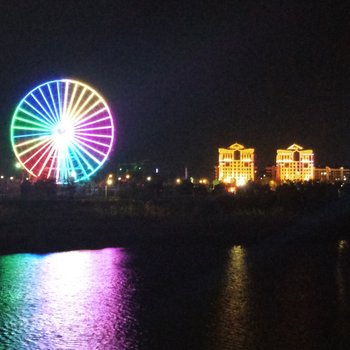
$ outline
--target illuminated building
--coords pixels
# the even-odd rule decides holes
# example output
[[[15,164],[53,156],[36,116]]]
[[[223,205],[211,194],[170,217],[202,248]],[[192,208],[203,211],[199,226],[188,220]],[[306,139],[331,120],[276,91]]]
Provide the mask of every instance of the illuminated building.
[[[327,166],[324,168],[315,168],[314,175],[314,179],[323,182],[328,182],[332,183],[340,181],[343,182],[348,181],[350,178],[350,169],[347,169],[343,167],[337,168],[331,168]]]
[[[243,185],[249,181],[254,179],[254,148],[245,148],[242,144],[235,143],[227,148],[219,148],[218,180],[224,182],[228,184],[234,184],[238,186]]]
[[[282,182],[287,181],[308,181],[314,179],[314,154],[312,149],[305,150],[300,145],[294,144],[286,149],[278,149],[277,152],[276,163],[277,171],[276,175],[278,181]]]

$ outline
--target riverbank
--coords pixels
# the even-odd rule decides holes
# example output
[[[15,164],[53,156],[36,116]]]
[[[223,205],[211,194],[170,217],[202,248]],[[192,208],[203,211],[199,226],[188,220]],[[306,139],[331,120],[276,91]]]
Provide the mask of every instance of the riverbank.
[[[0,254],[19,252],[45,252],[82,249],[94,249],[113,246],[118,247],[141,246],[145,244],[164,242],[171,245],[184,244],[205,244],[230,246],[235,244],[248,245],[265,240],[280,241],[327,234],[340,235],[347,235],[350,222],[350,199],[346,196],[312,211],[306,210],[291,211],[274,208],[270,210],[239,210],[231,208],[227,203],[222,203],[214,208],[212,203],[202,201],[190,212],[187,207],[187,200],[177,204],[177,210],[170,210],[169,205],[131,201],[83,201],[69,200],[37,201],[9,201],[0,203]]]

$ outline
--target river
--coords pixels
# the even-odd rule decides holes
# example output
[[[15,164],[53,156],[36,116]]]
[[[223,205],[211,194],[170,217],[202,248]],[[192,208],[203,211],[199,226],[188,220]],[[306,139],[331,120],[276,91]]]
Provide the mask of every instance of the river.
[[[130,249],[119,248],[51,253],[42,255],[28,254],[0,255],[0,349],[46,349],[202,349],[350,349],[350,243],[346,240],[330,239],[318,241],[311,240],[271,247],[269,243],[248,247],[235,246],[230,249],[205,245],[178,245],[174,246],[161,244]]]

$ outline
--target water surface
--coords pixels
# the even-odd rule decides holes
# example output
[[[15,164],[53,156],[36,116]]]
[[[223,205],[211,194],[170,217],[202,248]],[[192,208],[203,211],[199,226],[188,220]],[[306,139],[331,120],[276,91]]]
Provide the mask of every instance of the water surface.
[[[0,349],[221,349],[345,349],[350,347],[349,279],[350,259],[350,248],[348,240],[328,240],[320,242],[305,242],[282,247],[272,247],[267,244],[248,248],[237,246],[227,249],[202,245],[179,246],[157,245],[134,249],[111,248],[93,251],[75,251],[42,255],[26,254],[0,256]]]

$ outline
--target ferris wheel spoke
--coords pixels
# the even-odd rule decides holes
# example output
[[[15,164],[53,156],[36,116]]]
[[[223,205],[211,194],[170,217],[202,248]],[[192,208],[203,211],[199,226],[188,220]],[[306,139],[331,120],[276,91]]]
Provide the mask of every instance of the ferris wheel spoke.
[[[54,99],[50,84],[48,84],[48,88],[52,104],[54,108],[55,114],[55,121],[58,122],[59,120],[59,116],[58,111],[56,105],[55,99]]]
[[[21,108],[18,109],[18,110],[27,115],[38,121],[42,122],[40,123],[45,125],[49,128],[51,128],[52,124],[49,124],[51,123],[46,120],[48,119],[43,119],[34,114],[30,112],[25,109]],[[15,118],[18,119],[18,117]]]
[[[74,145],[72,148],[76,154],[81,158],[86,165],[87,169],[90,170],[91,173],[94,169],[90,162],[88,161],[77,146],[78,145]]]
[[[38,150],[32,154],[27,159],[23,161],[23,164],[25,164],[32,160],[35,157],[44,149],[47,147],[51,147],[51,145],[52,145],[50,141],[47,142]]]
[[[96,124],[98,124],[107,120],[110,120],[110,116],[108,116],[98,119],[85,123],[78,123],[75,127],[76,130],[80,130],[80,128],[91,125]]]
[[[47,143],[51,142],[51,140],[47,141],[46,139],[40,141],[34,145],[26,149],[20,153],[19,154],[20,158],[21,157],[30,152],[34,150],[39,147],[45,143]]]
[[[103,143],[95,140],[94,139],[90,139],[80,136],[75,135],[76,140],[77,139],[86,141],[94,144],[108,148],[111,146],[108,144]]]
[[[69,82],[67,81],[65,81],[64,86],[64,96],[63,107],[63,111],[61,117],[61,119],[65,119],[66,117],[67,103],[69,88]]]
[[[15,147],[18,148],[28,145],[35,142],[40,141],[38,140],[48,139],[48,136],[41,136],[39,137],[30,139],[26,141],[19,143],[16,144]]]
[[[14,135],[13,138],[16,139],[25,138],[29,138],[35,136],[40,136],[38,137],[44,136],[48,136],[52,133],[48,132],[43,132],[41,133],[34,133],[28,134]]]
[[[74,118],[74,116],[77,108],[81,102],[81,100],[83,97],[86,91],[86,87],[84,87],[81,92],[79,96],[72,109],[71,114],[73,120]]]
[[[67,151],[68,156],[68,160],[70,165],[71,171],[69,172],[75,171],[75,167],[73,163],[73,157],[71,155],[71,151],[69,147]]]
[[[49,168],[49,170],[47,176],[48,180],[50,178],[52,170],[57,158],[57,149],[54,148],[53,147],[49,157],[47,157],[46,161],[43,166],[39,172],[39,176],[41,176],[42,172],[46,166],[47,162],[51,159],[51,164]]]
[[[94,108],[99,104],[100,104],[100,101],[98,100],[96,101],[90,105],[87,109],[76,118],[76,121],[78,121],[82,120],[85,116],[87,114]]]
[[[111,139],[112,137],[112,135],[95,134],[82,132],[78,132],[75,134],[79,136],[83,135],[81,136],[86,136],[100,138],[104,138]]]
[[[40,87],[39,90],[46,104],[50,111],[50,114],[53,120],[55,120],[55,114],[52,109],[46,98],[41,89]]]
[[[58,103],[59,115],[59,119],[61,118],[62,114],[62,110],[61,93],[60,82],[57,82],[56,86],[57,90]]]
[[[100,165],[101,163],[102,162],[98,159],[85,148],[81,146],[82,145],[79,142],[76,144],[77,148],[78,148],[86,155],[97,164]]]
[[[26,100],[24,102],[31,108],[40,115],[43,119],[44,120],[46,120],[50,125],[54,125],[54,121],[50,118],[49,118],[41,112],[30,103]]]
[[[80,158],[76,152],[73,147],[70,147],[70,151],[71,151],[74,157],[74,161],[75,159],[79,165],[80,168],[85,175],[85,177],[88,177],[88,175],[83,165],[80,160]]]
[[[37,167],[37,166],[40,162],[45,156],[53,147],[52,143],[51,145],[47,146],[45,145],[40,151],[46,147],[46,149],[42,153],[35,163],[34,164],[30,169],[30,171],[34,171],[32,170]]]
[[[94,147],[88,143],[85,142],[80,140],[78,143],[81,145],[83,145],[96,153],[97,153],[103,156],[104,158],[106,154],[106,153],[103,152]]]
[[[75,85],[73,89],[73,92],[71,98],[70,96],[67,112],[67,116],[71,117],[71,111],[72,105],[74,101],[76,93],[78,86],[79,85]]]
[[[61,179],[63,175],[63,181],[68,179],[70,177],[72,169],[73,170],[74,170],[73,163],[72,165],[71,158],[69,153],[69,149],[65,149],[63,150],[62,151],[61,162],[62,166],[60,166],[61,172]]]
[[[107,130],[107,129],[109,130],[113,128],[110,126],[100,126],[102,127],[87,128],[83,128],[79,130],[82,131],[88,131],[103,130]]]
[[[81,113],[81,112],[94,96],[94,95],[92,92],[83,103],[73,115],[72,113],[72,120],[74,121],[78,118]]]
[[[93,118],[103,112],[106,111],[106,107],[103,107],[103,108],[87,116],[86,116],[82,119],[78,119],[74,124],[74,126],[79,127],[85,122]],[[111,118],[108,116],[104,118]]]
[[[16,117],[16,121],[21,121],[25,123],[41,127],[43,131],[44,130],[50,130],[50,127],[45,124],[36,122],[29,119],[24,118],[20,117]]]
[[[54,123],[54,120],[50,114],[43,106],[41,103],[33,93],[31,95],[34,99],[44,112],[50,120]]]
[[[41,131],[44,129],[40,128],[31,127],[17,126],[13,126],[13,129],[20,130],[30,130],[37,131]]]

